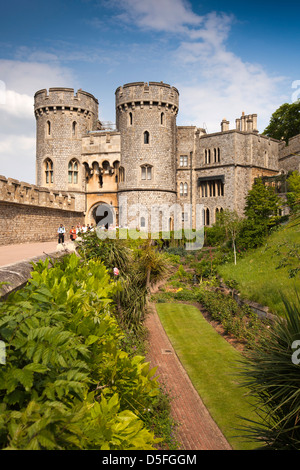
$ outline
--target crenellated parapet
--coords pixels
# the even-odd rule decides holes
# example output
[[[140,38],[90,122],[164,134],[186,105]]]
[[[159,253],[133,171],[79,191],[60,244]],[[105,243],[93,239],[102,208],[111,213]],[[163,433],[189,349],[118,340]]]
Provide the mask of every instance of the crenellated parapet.
[[[44,89],[37,91],[34,97],[34,106],[35,116],[38,117],[44,114],[48,114],[52,111],[55,115],[57,112],[73,114],[78,116],[82,115],[87,118],[94,119],[98,118],[98,100],[91,94],[82,90],[79,90],[75,93],[73,88],[50,88],[48,92]]]
[[[115,92],[116,100],[116,108],[121,112],[130,109],[134,110],[137,107],[143,109],[145,105],[151,109],[154,105],[160,110],[169,111],[174,114],[177,115],[179,107],[179,93],[176,88],[162,82],[151,82],[147,83],[141,82],[135,82],[133,83],[129,83],[119,87]]]
[[[0,175],[0,203],[10,203],[34,206],[71,211],[75,211],[75,197],[67,192],[51,191],[50,189],[33,185],[10,178],[5,177]]]

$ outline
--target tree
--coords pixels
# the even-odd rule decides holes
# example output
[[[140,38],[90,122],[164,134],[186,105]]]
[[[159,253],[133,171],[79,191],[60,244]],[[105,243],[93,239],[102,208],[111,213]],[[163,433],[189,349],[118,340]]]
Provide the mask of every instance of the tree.
[[[263,182],[261,178],[257,178],[254,183],[246,198],[246,203],[244,212],[247,218],[251,220],[255,223],[262,224],[269,228],[277,223],[279,216],[279,210],[281,206],[281,201],[279,197],[275,192],[274,188],[270,186],[266,186]]]
[[[231,211],[226,209],[218,214],[217,220],[217,224],[224,227],[226,235],[230,237],[232,242],[232,245],[234,253],[234,264],[236,264],[236,240],[239,233],[242,227],[242,222],[243,224],[242,218],[238,215],[236,211]]]
[[[292,137],[300,133],[300,99],[292,104],[286,103],[282,105],[272,114],[269,125],[266,128],[262,134],[279,140],[283,139],[287,142]]]

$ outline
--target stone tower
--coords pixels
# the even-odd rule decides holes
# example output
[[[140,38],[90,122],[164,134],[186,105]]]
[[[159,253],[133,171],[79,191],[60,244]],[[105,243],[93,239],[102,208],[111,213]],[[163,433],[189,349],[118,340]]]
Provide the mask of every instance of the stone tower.
[[[128,210],[135,204],[140,204],[147,209],[145,214],[139,213],[136,218],[133,213],[127,212],[127,221],[130,227],[133,220],[137,221],[136,226],[150,230],[150,216],[153,205],[167,204],[171,207],[176,201],[176,119],[179,103],[179,94],[176,88],[162,82],[137,82],[123,85],[116,90],[116,126],[121,135],[121,165],[124,170],[123,176],[120,180],[118,191],[121,225],[124,215],[121,200],[126,200]]]
[[[81,162],[82,156],[82,136],[91,130],[96,129],[98,117],[98,102],[93,95],[81,90],[74,94],[74,90],[70,88],[50,88],[48,93],[45,89],[36,92],[34,99],[34,109],[36,120],[36,185],[49,188],[56,192],[65,191],[72,192],[75,196],[76,210],[85,211],[85,182],[84,173]]]

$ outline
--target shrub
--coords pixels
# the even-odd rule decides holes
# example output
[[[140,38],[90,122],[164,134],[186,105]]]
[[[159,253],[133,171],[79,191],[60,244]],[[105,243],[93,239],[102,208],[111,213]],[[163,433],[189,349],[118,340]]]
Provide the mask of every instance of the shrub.
[[[267,338],[263,337],[246,356],[241,363],[240,379],[243,386],[247,387],[251,396],[255,401],[257,414],[261,418],[256,422],[247,422],[245,428],[251,438],[266,443],[267,448],[274,450],[300,450],[300,428],[299,424],[300,402],[299,374],[300,366],[298,357],[299,349],[294,351],[300,343],[300,303],[298,298],[298,303],[291,304],[285,300],[285,312],[282,312],[282,317],[272,327]]]
[[[0,367],[0,447],[6,449],[149,449],[157,442],[153,433],[145,428],[142,418],[145,407],[149,408],[155,396],[159,394],[158,384],[143,357],[131,356],[120,348],[124,335],[113,314],[113,297],[116,291],[116,283],[112,282],[104,265],[98,260],[83,262],[74,254],[53,265],[52,269],[48,269],[49,260],[34,265],[32,278],[24,288],[9,295],[7,300],[0,305],[0,336],[6,345],[6,364]]]

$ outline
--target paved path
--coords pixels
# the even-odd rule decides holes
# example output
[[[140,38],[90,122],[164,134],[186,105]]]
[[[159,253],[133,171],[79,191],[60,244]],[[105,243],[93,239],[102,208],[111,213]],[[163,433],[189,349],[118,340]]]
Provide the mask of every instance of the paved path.
[[[19,244],[3,246],[0,246],[0,266],[4,266],[23,261],[36,257],[41,255],[48,254],[55,252],[57,245],[56,241],[50,242],[30,243]]]
[[[180,423],[178,431],[178,439],[181,444],[181,450],[233,450],[230,446],[206,408],[195,389],[177,356],[164,330],[157,313],[154,304],[150,304],[149,311],[146,320],[146,326],[149,332],[149,352],[146,359],[150,362],[152,367],[157,366],[157,374],[173,399],[171,403],[173,416],[176,422]]]

